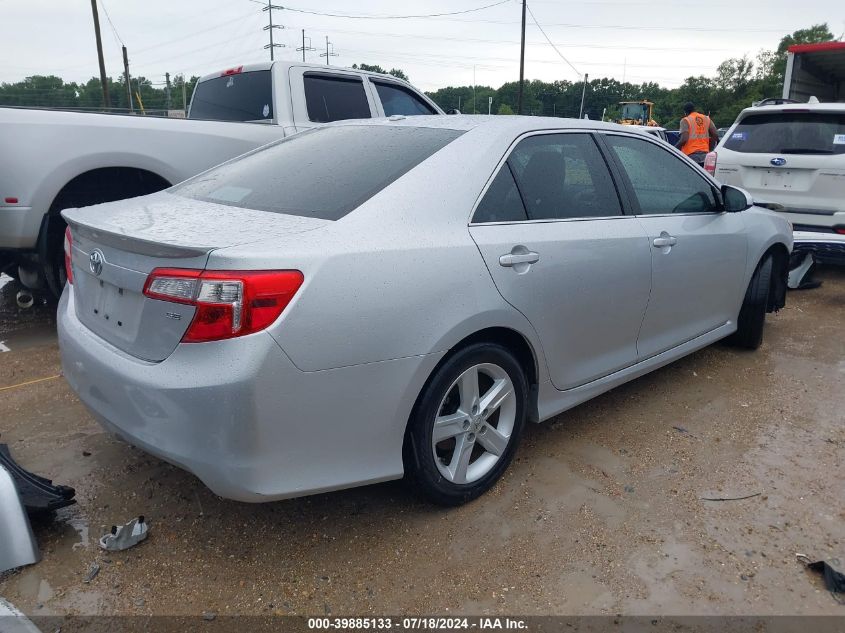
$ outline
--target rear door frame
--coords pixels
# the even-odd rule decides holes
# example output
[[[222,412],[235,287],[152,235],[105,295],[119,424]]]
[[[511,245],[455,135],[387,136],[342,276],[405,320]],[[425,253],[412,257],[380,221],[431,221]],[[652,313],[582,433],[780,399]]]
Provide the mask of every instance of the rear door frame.
[[[352,70],[333,68],[321,69],[310,66],[291,66],[288,70],[288,79],[290,87],[290,96],[292,123],[297,132],[326,124],[322,122],[311,121],[308,115],[304,81],[306,75],[317,75],[329,78],[354,79],[361,82],[366,96],[371,118],[380,117],[374,88],[363,73]]]
[[[510,302],[514,299],[500,284],[489,263],[484,251],[488,244],[486,240],[479,241],[472,233],[473,228],[483,229],[502,225],[538,225],[563,226],[593,221],[629,221],[641,229],[643,244],[647,254],[650,249],[646,232],[642,225],[630,211],[631,207],[628,192],[620,182],[620,175],[611,161],[611,157],[599,138],[601,131],[593,128],[550,128],[522,133],[512,140],[497,163],[471,210],[467,219],[467,228],[488,268],[493,282],[503,299],[524,315],[534,328],[543,350],[552,386],[559,391],[566,391],[584,386],[632,366],[638,362],[637,339],[642,322],[648,308],[651,289],[651,259],[649,254],[648,275],[642,312],[637,319],[633,341],[634,355],[624,366],[615,366],[611,369],[605,368],[594,375],[583,376],[573,381],[560,376],[560,362],[571,362],[571,359],[556,358],[551,341],[544,341],[538,323],[522,311],[525,307]],[[610,175],[620,206],[621,213],[617,215],[596,217],[592,216],[567,218],[537,219],[476,223],[472,221],[477,208],[495,179],[519,143],[532,136],[547,136],[561,134],[584,134],[592,139]],[[520,196],[525,196],[520,189],[519,181],[514,173]],[[518,238],[514,238],[513,243],[521,242]]]

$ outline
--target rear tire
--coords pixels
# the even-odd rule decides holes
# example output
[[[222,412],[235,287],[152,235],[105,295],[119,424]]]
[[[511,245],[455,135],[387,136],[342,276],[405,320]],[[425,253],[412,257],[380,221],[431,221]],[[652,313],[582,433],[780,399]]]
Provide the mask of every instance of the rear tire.
[[[772,285],[773,261],[771,255],[767,255],[759,264],[752,277],[745,295],[739,314],[737,331],[726,340],[729,344],[739,347],[753,350],[759,348],[762,342],[766,314]]]
[[[67,280],[64,258],[64,236],[66,224],[60,215],[50,216],[46,238],[46,252],[41,255],[42,270],[50,293],[57,300],[61,295]]]
[[[421,393],[410,419],[404,450],[404,457],[408,481],[415,489],[434,503],[450,506],[460,505],[478,497],[490,488],[507,468],[515,452],[525,423],[528,386],[524,370],[511,352],[497,343],[476,343],[458,351],[437,370]]]

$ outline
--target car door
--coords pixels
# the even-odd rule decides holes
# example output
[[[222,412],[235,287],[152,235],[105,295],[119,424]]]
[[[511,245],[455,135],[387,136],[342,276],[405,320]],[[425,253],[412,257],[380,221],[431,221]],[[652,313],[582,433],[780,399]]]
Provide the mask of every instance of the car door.
[[[365,119],[377,115],[375,101],[368,85],[360,74],[340,70],[322,71],[315,71],[306,67],[291,67],[290,71],[292,110],[296,131],[302,131],[327,122],[350,119]]]
[[[699,168],[659,143],[634,135],[605,133],[600,136],[609,148],[628,191],[633,210],[649,237],[652,261],[652,282],[651,295],[638,340],[638,357],[643,360],[691,340],[736,319],[744,289],[747,249],[745,227],[741,214],[724,213],[718,188]]]
[[[539,334],[554,387],[562,390],[576,387],[637,362],[636,339],[648,300],[651,269],[650,245],[640,222],[635,217],[623,215],[618,192],[606,162],[592,135],[584,132],[559,132],[528,135],[517,142],[487,187],[471,218],[470,231],[503,298],[525,315]]]

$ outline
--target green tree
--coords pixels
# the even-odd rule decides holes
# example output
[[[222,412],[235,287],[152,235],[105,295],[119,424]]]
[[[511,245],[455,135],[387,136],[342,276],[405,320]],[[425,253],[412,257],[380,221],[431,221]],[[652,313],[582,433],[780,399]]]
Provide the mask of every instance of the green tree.
[[[830,30],[827,23],[820,23],[805,29],[800,29],[782,38],[775,52],[776,57],[773,66],[773,74],[780,79],[778,83],[782,84],[785,72],[788,48],[793,45],[800,44],[811,44],[827,42],[835,39],[834,35]]]
[[[513,115],[514,113],[513,109],[507,104],[501,103],[497,110],[497,115]]]

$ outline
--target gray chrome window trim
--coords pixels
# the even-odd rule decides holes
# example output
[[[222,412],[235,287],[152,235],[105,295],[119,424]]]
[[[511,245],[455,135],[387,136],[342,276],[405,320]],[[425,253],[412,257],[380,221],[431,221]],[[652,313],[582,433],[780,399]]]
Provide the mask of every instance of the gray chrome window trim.
[[[497,164],[474,204],[468,217],[468,226],[488,226],[518,224],[543,224],[563,222],[578,222],[596,220],[623,219],[635,216],[626,213],[625,200],[621,197],[621,192],[617,191],[622,213],[608,216],[591,216],[567,218],[518,220],[491,222],[473,222],[472,220],[479,205],[502,168],[519,143],[530,137],[564,134],[586,134],[595,140],[595,135],[598,131],[594,129],[550,129],[546,130],[536,130],[522,134],[513,140]],[[618,186],[616,176],[611,165],[606,164],[608,171],[615,186]],[[600,144],[596,143],[599,152],[603,160],[607,160]]]

